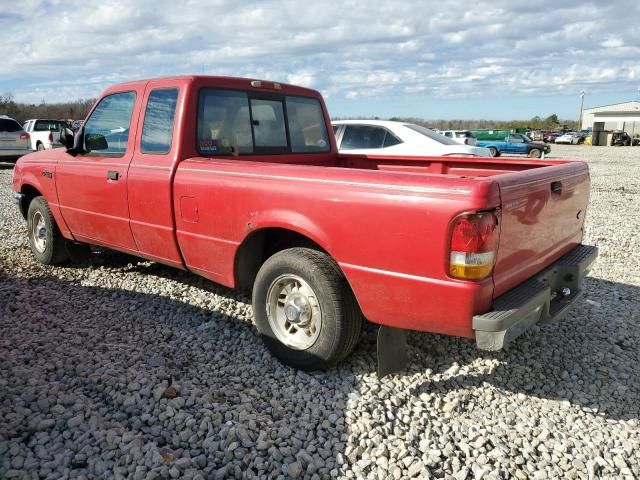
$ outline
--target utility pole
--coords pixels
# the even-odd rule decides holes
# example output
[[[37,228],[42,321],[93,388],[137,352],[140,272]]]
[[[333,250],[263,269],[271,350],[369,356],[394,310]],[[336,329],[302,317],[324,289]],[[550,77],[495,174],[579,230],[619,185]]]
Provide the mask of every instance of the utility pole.
[[[580,100],[581,98],[580,105],[580,112],[578,121],[579,129],[582,130],[582,125],[583,109],[585,92],[583,89],[580,93]]]

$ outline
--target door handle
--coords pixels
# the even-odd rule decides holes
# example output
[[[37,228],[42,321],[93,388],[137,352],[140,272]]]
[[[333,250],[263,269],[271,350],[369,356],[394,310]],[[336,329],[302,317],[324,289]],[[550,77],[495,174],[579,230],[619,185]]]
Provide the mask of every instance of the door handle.
[[[120,176],[118,171],[109,171],[108,170],[107,175],[108,180],[112,180],[116,181],[119,179],[119,175]]]
[[[551,183],[551,191],[554,192],[560,192],[562,189],[562,182],[558,181],[555,181]]]

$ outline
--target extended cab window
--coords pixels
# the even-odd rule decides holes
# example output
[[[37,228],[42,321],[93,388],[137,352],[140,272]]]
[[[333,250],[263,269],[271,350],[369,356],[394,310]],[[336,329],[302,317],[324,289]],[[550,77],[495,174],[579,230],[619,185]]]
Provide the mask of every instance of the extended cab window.
[[[84,128],[84,146],[87,153],[94,156],[120,157],[124,155],[127,146],[132,112],[135,101],[135,92],[124,92],[114,94],[104,97],[93,111]]]
[[[329,151],[330,147],[324,115],[318,99],[289,96],[261,92],[255,94],[241,91],[220,89],[204,89],[200,92],[197,125],[197,148],[202,155],[218,155],[262,153],[300,153]]]
[[[169,152],[171,148],[175,113],[178,94],[178,90],[174,88],[168,89],[156,89],[151,92],[148,98],[145,112],[141,142],[141,149],[142,153],[165,154]]]

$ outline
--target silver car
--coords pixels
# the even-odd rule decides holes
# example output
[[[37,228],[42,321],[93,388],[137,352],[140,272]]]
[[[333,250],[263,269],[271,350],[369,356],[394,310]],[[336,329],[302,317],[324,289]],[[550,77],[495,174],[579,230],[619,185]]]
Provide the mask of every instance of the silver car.
[[[5,115],[0,115],[0,159],[16,158],[31,152],[31,144],[29,134],[25,132],[19,123],[15,120]]]

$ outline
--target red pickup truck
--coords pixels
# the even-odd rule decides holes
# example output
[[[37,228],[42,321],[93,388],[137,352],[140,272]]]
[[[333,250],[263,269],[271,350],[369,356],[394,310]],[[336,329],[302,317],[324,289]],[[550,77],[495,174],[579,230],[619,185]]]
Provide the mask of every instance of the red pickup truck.
[[[14,197],[28,225],[29,241],[35,258],[46,265],[64,262],[81,243],[103,246],[193,272],[228,287],[252,290],[256,327],[272,353],[285,363],[303,369],[327,368],[347,356],[358,342],[363,319],[381,325],[378,341],[379,373],[396,370],[405,361],[404,330],[414,330],[474,338],[481,349],[499,350],[532,324],[557,321],[580,296],[581,282],[598,251],[581,243],[590,185],[587,164],[573,161],[438,157],[388,157],[338,154],[323,97],[314,90],[267,81],[223,77],[189,76],[140,81],[113,86],[104,92],[75,137],[69,129],[60,136],[65,148],[32,153],[17,161],[13,181]]]

